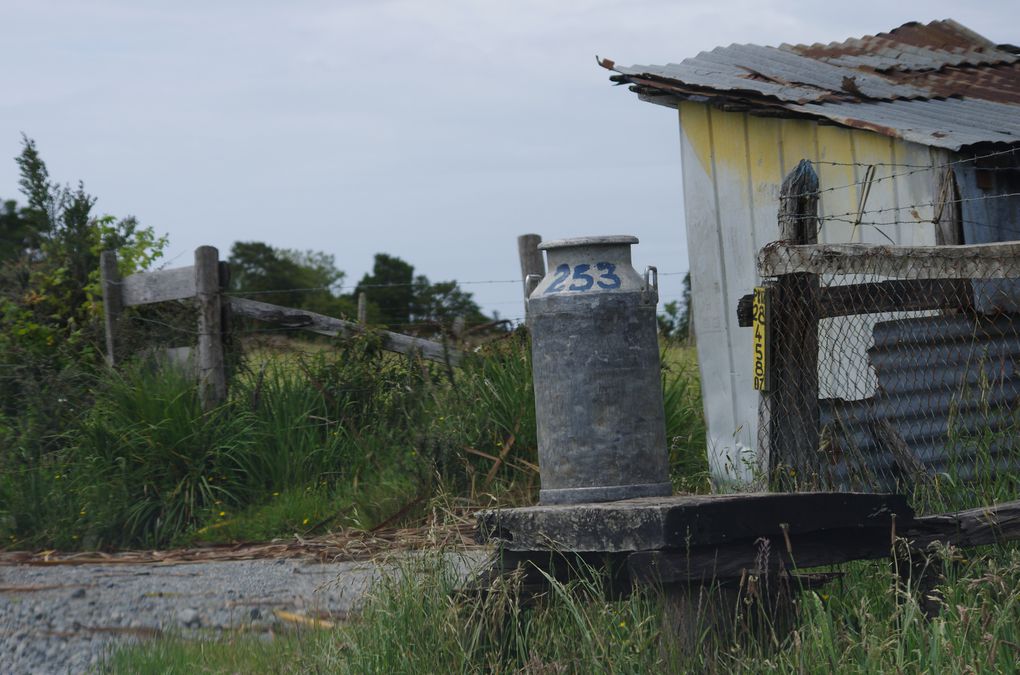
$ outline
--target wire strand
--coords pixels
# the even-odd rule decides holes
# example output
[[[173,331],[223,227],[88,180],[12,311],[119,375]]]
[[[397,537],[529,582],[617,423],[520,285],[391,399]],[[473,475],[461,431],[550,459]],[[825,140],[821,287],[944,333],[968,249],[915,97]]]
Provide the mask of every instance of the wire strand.
[[[848,163],[823,160],[808,160],[815,164],[834,166],[863,167],[877,166],[890,167],[911,167],[908,171],[900,172],[865,180],[855,181],[851,183],[790,195],[789,198],[795,198],[814,195],[820,195],[824,193],[847,189],[868,184],[873,184],[919,173],[940,169],[944,170],[949,167],[1019,152],[1020,148],[1009,148],[1004,150],[942,163],[926,165],[916,165],[876,162],[878,163],[854,162]],[[999,167],[998,170],[1015,170],[1008,167]],[[1015,169],[1020,172],[1020,168]]]

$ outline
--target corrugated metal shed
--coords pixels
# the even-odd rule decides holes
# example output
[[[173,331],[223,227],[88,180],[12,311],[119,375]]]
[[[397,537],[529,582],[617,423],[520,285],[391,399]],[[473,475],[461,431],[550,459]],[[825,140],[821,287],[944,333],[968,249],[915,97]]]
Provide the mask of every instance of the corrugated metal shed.
[[[821,118],[847,126],[951,150],[979,143],[1012,143],[1020,141],[1020,49],[1011,45],[997,45],[950,19],[927,24],[909,23],[887,33],[825,45],[783,45],[776,47],[733,45],[701,53],[678,64],[621,67],[606,59],[602,65],[619,73],[611,79],[632,84],[632,89],[649,100],[675,105],[678,99],[709,102],[729,110],[749,110],[752,114]]]
[[[752,480],[768,459],[760,440],[759,396],[752,386],[751,332],[737,326],[733,308],[761,281],[753,265],[759,248],[779,238],[776,216],[780,182],[802,158],[815,162],[821,182],[819,242],[933,245],[945,234],[934,211],[944,167],[951,164],[959,187],[961,233],[943,241],[961,243],[1008,240],[1020,235],[1020,167],[1012,156],[981,162],[985,144],[1020,145],[1020,48],[993,43],[949,19],[928,24],[910,23],[887,33],[825,45],[735,45],[706,52],[674,65],[618,67],[611,61],[601,62],[643,99],[678,109],[685,215],[710,467],[717,480]],[[952,336],[987,319],[947,316],[929,322],[915,312],[836,317],[819,322],[819,344],[833,347],[819,361],[819,393],[827,405],[826,425],[840,424],[843,444],[867,459],[859,467],[887,478],[897,459],[880,439],[883,433],[901,436],[920,461],[940,472],[952,459],[969,429],[1005,427],[980,423],[978,411],[960,409],[953,397],[972,383],[955,367],[914,359],[911,367],[893,368],[899,348],[922,349],[899,340],[912,330],[924,330],[932,358],[954,359],[964,347]],[[990,316],[1020,308],[1020,291],[1013,280],[974,281],[975,309]],[[998,334],[991,328],[973,344],[990,354],[1020,351],[1005,318]],[[998,393],[1006,411],[1020,399],[1020,391],[1011,369]],[[843,483],[854,476],[848,455],[830,465]],[[872,213],[859,227],[840,215],[864,214]],[[960,466],[970,472],[980,468],[980,462],[964,460]],[[874,279],[866,274],[844,283],[865,283]]]

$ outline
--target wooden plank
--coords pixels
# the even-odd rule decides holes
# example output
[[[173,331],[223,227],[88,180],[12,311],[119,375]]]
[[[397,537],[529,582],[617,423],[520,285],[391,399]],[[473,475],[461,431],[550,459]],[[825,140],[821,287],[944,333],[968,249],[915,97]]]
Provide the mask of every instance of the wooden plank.
[[[107,365],[112,368],[117,364],[116,343],[116,334],[117,324],[124,305],[121,285],[118,270],[116,253],[112,251],[102,251],[100,258],[100,266],[103,301],[106,353]]]
[[[357,323],[363,326],[367,324],[367,294],[363,291],[358,294],[357,311]]]
[[[964,243],[961,207],[962,201],[953,170],[948,164],[949,158],[944,156],[943,160],[947,164],[939,171],[932,170],[933,186],[933,209],[932,220],[936,230],[936,245],[960,245]]]
[[[518,250],[524,298],[525,317],[527,318],[527,300],[531,292],[537,284],[529,280],[536,276],[540,279],[546,275],[544,257],[538,246],[542,240],[541,236],[537,234],[524,234],[517,237]]]
[[[820,302],[820,318],[888,312],[967,308],[972,305],[972,287],[969,279],[913,279],[909,280],[894,280],[872,283],[837,286],[831,286],[821,291]]]
[[[209,411],[221,404],[226,398],[226,384],[222,338],[222,316],[220,294],[220,275],[218,250],[210,246],[202,246],[195,250],[194,284],[198,318],[197,363],[199,379],[199,393],[204,411]]]
[[[233,297],[228,300],[234,312],[247,317],[291,328],[297,328],[329,336],[351,336],[368,332],[365,328],[354,322],[346,321],[304,310],[289,308],[244,298]],[[384,349],[404,354],[420,353],[423,358],[452,365],[458,365],[464,355],[458,350],[433,341],[388,331],[376,331],[382,337]]]
[[[771,388],[763,397],[759,420],[763,429],[767,429],[767,447],[770,477],[778,476],[781,468],[793,467],[800,472],[802,481],[815,481],[818,474],[820,411],[818,399],[818,331],[820,286],[818,276],[809,272],[781,275],[770,288],[770,309],[771,369],[767,376]],[[809,161],[804,160],[784,179],[780,193],[779,225],[781,237],[787,241],[803,245],[817,243],[818,177]]]
[[[903,496],[884,494],[806,492],[802,493],[754,493],[723,495],[691,495],[660,498],[646,498],[600,503],[543,506],[483,511],[476,514],[480,539],[517,551],[584,551],[621,552],[711,545],[754,538],[780,532],[785,523],[791,536],[819,530],[868,527],[888,528],[894,514],[898,523],[909,523],[914,515]]]
[[[876,313],[949,309],[966,309],[972,306],[972,287],[969,279],[950,279],[940,280],[919,279],[915,280],[894,280],[864,284],[833,286],[820,289],[819,308],[819,318],[827,318]],[[751,327],[753,323],[753,293],[740,298],[737,309],[738,325],[742,327]]]
[[[953,513],[928,516],[917,518],[905,529],[904,536],[912,540],[915,547],[923,547],[935,541],[966,547],[994,544],[1020,539],[1020,500],[971,509]]]
[[[632,578],[639,581],[664,583],[709,581],[740,577],[744,571],[760,570],[763,561],[769,571],[830,565],[852,561],[887,558],[893,555],[892,534],[905,540],[917,551],[935,542],[963,547],[997,544],[1020,539],[1020,500],[997,505],[944,514],[921,517],[903,522],[902,529],[871,527],[824,530],[797,535],[790,530],[788,535],[764,535],[755,539],[710,546],[690,547],[682,551],[655,550],[635,552],[629,555],[627,562]],[[768,555],[762,555],[767,545]]]
[[[122,296],[124,306],[133,306],[194,297],[196,293],[195,269],[190,267],[178,268],[133,274],[125,278],[121,283]]]
[[[819,274],[862,274],[912,279],[1014,278],[1020,273],[1020,243],[1009,242],[947,246],[891,246],[867,244],[793,245],[785,242],[777,242],[763,248],[758,258],[759,271],[765,278],[800,272]]]
[[[695,547],[682,551],[642,551],[629,554],[628,567],[634,581],[651,583],[702,582],[724,581],[741,578],[745,573],[774,574],[782,570],[804,569],[859,560],[879,559],[890,557],[892,550],[891,528],[867,527],[820,531],[799,536],[791,534],[787,537],[780,532],[774,532],[753,539],[707,547]],[[791,546],[787,550],[787,538]]]

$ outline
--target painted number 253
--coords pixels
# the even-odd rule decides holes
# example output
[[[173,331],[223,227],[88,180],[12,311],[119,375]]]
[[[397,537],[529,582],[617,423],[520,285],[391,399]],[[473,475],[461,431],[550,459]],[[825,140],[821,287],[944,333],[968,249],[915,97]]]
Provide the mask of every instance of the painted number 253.
[[[563,263],[557,267],[553,283],[545,290],[545,294],[559,292],[565,290],[577,292],[589,291],[596,286],[601,289],[608,290],[621,287],[621,280],[615,273],[615,265],[608,262],[599,262],[594,265],[596,271],[592,273],[592,266],[587,264],[580,264],[573,267]],[[570,286],[566,286],[568,279],[571,280]]]

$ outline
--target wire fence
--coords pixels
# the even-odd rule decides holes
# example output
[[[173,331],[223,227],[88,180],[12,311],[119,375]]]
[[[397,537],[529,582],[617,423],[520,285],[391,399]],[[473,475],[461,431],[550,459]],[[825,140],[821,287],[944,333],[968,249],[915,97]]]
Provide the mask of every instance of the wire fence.
[[[757,440],[774,485],[793,488],[912,492],[941,484],[1001,483],[1015,493],[1020,466],[1020,242],[1020,228],[1011,214],[1020,204],[1020,192],[1005,187],[1020,177],[1017,166],[992,166],[1006,181],[962,193],[955,185],[941,197],[904,205],[886,201],[876,208],[843,209],[826,216],[823,204],[784,217],[793,222],[816,221],[818,233],[832,221],[857,226],[919,226],[920,242],[902,245],[821,244],[789,238],[765,247],[759,255],[759,271],[765,281],[751,308],[756,341],[755,384],[762,391]],[[802,189],[782,198],[816,197],[922,172],[942,172],[967,165],[973,171],[977,160],[1015,161],[1016,147],[946,164],[896,166],[905,170],[878,177],[868,169],[868,180],[818,189]],[[941,214],[968,230],[981,245],[937,246],[931,229]],[[878,165],[827,163],[869,169]]]

